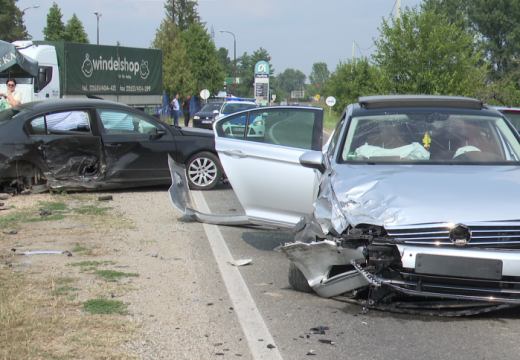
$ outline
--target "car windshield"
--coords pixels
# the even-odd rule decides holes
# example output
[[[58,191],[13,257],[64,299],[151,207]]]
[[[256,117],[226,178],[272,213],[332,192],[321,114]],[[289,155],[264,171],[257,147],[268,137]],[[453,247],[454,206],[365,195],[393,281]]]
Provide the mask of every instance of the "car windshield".
[[[520,144],[516,136],[504,120],[500,117],[435,112],[428,113],[382,114],[354,117],[351,121],[341,155],[340,162],[353,163],[435,163],[439,164],[454,163],[485,164],[502,164],[520,161]]]
[[[222,111],[223,114],[229,114],[253,108],[257,108],[255,104],[249,104],[245,103],[233,102],[234,103],[229,103],[225,105]]]
[[[212,112],[215,110],[219,110],[222,104],[223,103],[208,103],[202,108],[201,112]]]

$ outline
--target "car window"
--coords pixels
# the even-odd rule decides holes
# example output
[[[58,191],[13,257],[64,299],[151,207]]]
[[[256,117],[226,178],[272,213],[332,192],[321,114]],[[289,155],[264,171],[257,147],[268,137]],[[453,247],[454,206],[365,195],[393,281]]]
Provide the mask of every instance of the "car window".
[[[103,126],[107,134],[157,134],[157,125],[148,119],[141,115],[116,109],[97,109]]]
[[[249,109],[256,108],[256,104],[251,104],[236,102],[231,102],[233,103],[228,103],[223,106],[222,113],[225,114],[229,114]]]
[[[229,117],[226,121],[221,121],[217,123],[216,129],[218,136],[222,137],[237,138],[244,138],[245,130],[245,126],[247,122],[247,117],[248,113],[238,115]]]
[[[91,133],[90,116],[88,111],[84,110],[74,110],[72,111],[64,111],[46,114],[29,120],[28,125],[29,133],[32,135],[43,135],[58,134],[69,131],[87,133]]]
[[[515,135],[501,117],[456,114],[448,113],[425,113],[387,114],[354,117],[350,123],[340,161],[345,162],[383,163],[422,162],[427,163],[431,162],[446,163],[460,162],[473,163],[491,163],[518,162],[520,158],[520,145]]]
[[[520,111],[516,110],[500,110],[498,111],[502,112],[505,117],[514,125],[517,130],[520,130]]]
[[[292,109],[268,109],[265,108],[261,109],[250,111],[248,126],[246,136],[247,140],[292,147],[306,149],[312,149],[316,118],[316,112],[308,110]]]
[[[222,103],[208,103],[202,108],[201,112],[212,112],[215,110],[219,110],[222,105]]]

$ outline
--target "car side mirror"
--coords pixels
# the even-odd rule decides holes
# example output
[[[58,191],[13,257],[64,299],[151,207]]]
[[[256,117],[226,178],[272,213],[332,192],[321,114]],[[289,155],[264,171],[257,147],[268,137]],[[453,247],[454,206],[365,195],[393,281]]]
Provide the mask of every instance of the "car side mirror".
[[[299,159],[300,164],[305,167],[315,169],[323,173],[325,172],[325,168],[323,154],[321,151],[308,151],[301,155]]]

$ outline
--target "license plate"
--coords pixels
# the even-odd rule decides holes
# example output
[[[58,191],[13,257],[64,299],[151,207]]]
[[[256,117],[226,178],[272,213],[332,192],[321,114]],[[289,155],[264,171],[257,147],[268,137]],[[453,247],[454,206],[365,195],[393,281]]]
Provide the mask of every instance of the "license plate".
[[[421,254],[417,254],[415,272],[419,274],[439,275],[444,276],[481,279],[500,280],[502,276],[502,268],[503,264],[501,260],[497,260],[474,258],[458,257],[437,255]]]
[[[244,128],[232,128],[232,131],[235,132],[239,133],[240,132],[244,132]]]
[[[202,120],[201,123],[204,124],[211,124],[212,122],[212,120]]]

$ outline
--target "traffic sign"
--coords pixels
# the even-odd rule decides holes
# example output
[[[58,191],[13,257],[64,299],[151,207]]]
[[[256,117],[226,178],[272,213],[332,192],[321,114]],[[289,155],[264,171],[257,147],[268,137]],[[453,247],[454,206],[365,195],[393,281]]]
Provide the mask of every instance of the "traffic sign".
[[[336,104],[336,100],[335,97],[331,96],[330,96],[328,97],[327,97],[326,101],[326,105],[330,106],[331,107],[335,105]]]
[[[272,94],[271,96],[272,102],[276,99],[276,94]]]
[[[234,84],[233,79],[236,79],[233,77],[226,77],[225,79],[225,83],[228,84]],[[236,84],[240,84],[242,83],[242,79],[237,77],[236,80]]]
[[[210,94],[209,90],[205,89],[202,89],[200,93],[200,97],[205,100],[209,98]]]
[[[318,94],[315,95],[316,100],[319,100],[320,99],[320,95]]]

